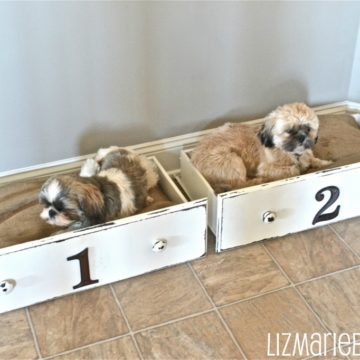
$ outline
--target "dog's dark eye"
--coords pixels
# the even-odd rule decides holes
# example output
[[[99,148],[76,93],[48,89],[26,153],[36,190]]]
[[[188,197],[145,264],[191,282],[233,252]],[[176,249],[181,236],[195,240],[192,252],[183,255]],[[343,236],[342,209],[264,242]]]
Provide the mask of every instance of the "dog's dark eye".
[[[306,125],[303,127],[303,131],[308,134],[309,133],[311,129],[310,126]]]
[[[55,201],[53,204],[54,208],[58,211],[60,212],[64,210],[64,206],[62,202],[60,201]]]
[[[40,197],[40,201],[42,205],[43,204],[45,207],[49,207],[51,205],[49,201],[44,197]]]
[[[293,129],[290,129],[286,130],[286,133],[290,135],[295,135],[297,132],[297,130]]]

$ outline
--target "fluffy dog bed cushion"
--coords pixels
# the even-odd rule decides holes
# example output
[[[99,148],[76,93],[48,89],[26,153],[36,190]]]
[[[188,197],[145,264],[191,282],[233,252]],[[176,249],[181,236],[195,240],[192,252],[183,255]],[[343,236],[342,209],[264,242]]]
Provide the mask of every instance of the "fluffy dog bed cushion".
[[[360,130],[359,126],[351,115],[345,114],[340,115],[323,115],[319,116],[320,123],[319,136],[318,141],[313,150],[314,154],[321,159],[332,160],[335,162],[326,168],[332,168],[357,162],[360,162]]]
[[[42,208],[38,201],[38,195],[40,188],[47,178],[38,178],[30,180],[13,182],[0,187],[0,248],[46,237],[61,229],[49,225],[39,217]],[[142,210],[141,213],[155,210],[174,205],[166,196],[163,192],[160,187],[156,187],[148,194],[155,200],[152,204]]]

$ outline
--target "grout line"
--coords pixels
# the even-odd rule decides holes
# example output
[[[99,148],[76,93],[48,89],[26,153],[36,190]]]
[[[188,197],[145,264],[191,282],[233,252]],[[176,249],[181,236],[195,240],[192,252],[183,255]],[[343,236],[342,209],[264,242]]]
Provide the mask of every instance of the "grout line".
[[[360,256],[344,239],[337,231],[332,225],[329,225],[329,227],[335,234],[344,244],[353,254],[359,260],[360,260]]]
[[[357,358],[359,357],[359,353],[355,350],[355,352],[351,352],[351,350],[349,355],[346,355],[346,359],[351,360],[350,356],[352,356]],[[356,341],[352,342],[348,347],[348,348],[352,348],[353,351],[354,349],[355,344],[357,347],[358,345],[359,347],[360,343]],[[342,347],[343,349],[347,347],[348,346],[344,346]],[[340,344],[338,347],[340,348]]]
[[[221,322],[225,328],[226,331],[241,354],[245,360],[247,360],[247,358],[244,352],[239,343],[236,339],[228,325],[214,302],[208,293],[205,287],[199,278],[197,274],[191,265],[189,261],[188,266],[192,272],[195,278],[199,284],[208,300],[212,305]]]
[[[216,307],[216,312],[220,319],[222,323],[229,335],[232,340],[239,351],[243,357],[243,359],[247,360],[247,358],[240,344],[235,337],[232,332],[222,315],[218,309]]]
[[[277,266],[280,271],[290,284],[291,287],[294,287],[294,283],[282,267],[278,262],[270,251],[265,245],[263,241],[262,240],[261,245],[265,251],[272,260]]]
[[[181,321],[189,319],[205,314],[209,313],[214,311],[215,309],[212,308],[212,309],[205,310],[200,312],[194,313],[193,314],[178,318],[165,322],[158,324],[154,325],[144,328],[134,331],[133,334],[135,335],[139,333],[151,330],[176,323]]]
[[[40,349],[38,342],[36,333],[33,325],[28,307],[26,307],[25,310],[26,315],[28,323],[29,326],[31,331],[35,347],[39,360],[43,358],[41,354]]]
[[[290,278],[282,267],[273,255],[269,249],[265,246],[263,242],[262,241],[262,245],[265,250],[270,257],[278,267],[279,269],[288,280],[290,282],[291,286],[296,292],[300,298],[305,304],[308,309],[315,317],[323,328],[327,331],[331,331],[328,327],[320,317],[310,305],[305,298],[298,288],[296,287],[294,283]]]
[[[299,296],[303,301],[307,307],[310,311],[310,312],[314,314],[314,315],[317,319],[321,325],[326,331],[331,332],[331,330],[326,324],[320,317],[317,313],[311,306],[305,298],[304,296],[296,286],[294,286],[295,291],[297,292]]]
[[[132,333],[131,337],[133,344],[135,347],[140,359],[144,359],[144,358],[141,352],[138,344],[133,334]]]
[[[80,350],[81,350],[93,347],[94,346],[103,344],[117,340],[129,336],[129,333],[128,333],[105,339],[97,341],[93,343],[74,348],[60,353],[53,354],[43,358],[42,360],[47,360],[55,358],[60,356],[65,355],[76,352]]]
[[[296,287],[302,285],[306,283],[311,282],[328,277],[344,272],[360,268],[360,264],[356,264],[352,266],[347,268],[341,269],[338,270],[314,277],[310,279],[305,280],[294,283],[289,279],[292,285],[290,286],[294,286]],[[263,243],[262,245],[264,246],[265,250],[277,265],[282,272],[286,277],[287,278],[289,278],[285,272],[277,261],[271,253],[266,247]]]
[[[252,296],[245,298],[229,303],[217,306],[217,308],[221,309],[224,308],[229,307],[233,305],[241,303],[250,301],[258,298],[264,296],[272,294],[286,289],[292,288],[292,285],[288,285],[275,289],[271,290]]]
[[[128,319],[118,298],[116,294],[112,284],[109,285],[115,301],[125,321],[128,328],[129,332],[134,344],[140,358],[141,359],[143,360],[144,359],[139,347],[139,346],[135,338],[134,334],[132,330]]]
[[[343,269],[338,270],[333,272],[309,279],[302,281],[296,283],[295,286],[298,286],[315,281],[328,277],[330,277],[337,274],[353,270],[359,268],[360,268],[360,264],[356,264],[356,265]]]

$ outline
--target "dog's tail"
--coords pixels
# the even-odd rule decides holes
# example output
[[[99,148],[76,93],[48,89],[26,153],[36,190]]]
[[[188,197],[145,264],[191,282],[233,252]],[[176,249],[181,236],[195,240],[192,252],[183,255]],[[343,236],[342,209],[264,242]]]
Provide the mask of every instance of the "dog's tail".
[[[82,177],[91,177],[95,175],[100,171],[100,167],[97,162],[93,159],[87,159],[85,163],[83,164],[81,168],[80,175]]]

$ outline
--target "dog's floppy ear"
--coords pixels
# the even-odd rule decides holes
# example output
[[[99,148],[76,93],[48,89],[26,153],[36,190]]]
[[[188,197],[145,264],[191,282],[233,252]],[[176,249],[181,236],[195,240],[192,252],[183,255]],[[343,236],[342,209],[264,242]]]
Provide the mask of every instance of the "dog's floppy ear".
[[[273,139],[271,134],[267,128],[263,125],[257,135],[258,135],[259,138],[262,144],[266,147],[270,148],[274,147]]]

